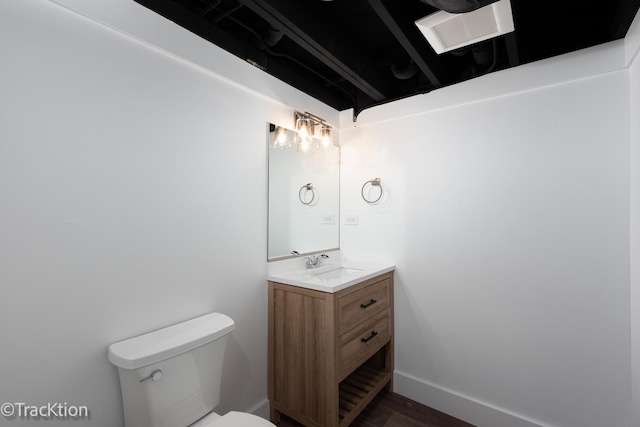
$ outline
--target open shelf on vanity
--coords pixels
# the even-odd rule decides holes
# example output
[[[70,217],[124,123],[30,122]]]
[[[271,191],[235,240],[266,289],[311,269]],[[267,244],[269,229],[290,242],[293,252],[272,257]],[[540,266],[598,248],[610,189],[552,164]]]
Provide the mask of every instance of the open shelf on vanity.
[[[389,349],[385,346],[367,361],[339,383],[339,414],[340,426],[345,426],[350,424],[357,416],[373,399],[384,387],[390,388],[393,373],[386,361],[387,360],[386,353]]]

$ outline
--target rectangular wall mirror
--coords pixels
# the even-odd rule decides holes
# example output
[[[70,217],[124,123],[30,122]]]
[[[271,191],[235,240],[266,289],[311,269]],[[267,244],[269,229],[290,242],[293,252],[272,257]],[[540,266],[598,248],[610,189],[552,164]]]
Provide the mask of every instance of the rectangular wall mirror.
[[[320,148],[314,141],[308,152],[301,152],[295,141],[295,131],[283,129],[269,123],[267,127],[268,159],[268,261],[291,257],[294,250],[302,255],[339,249],[339,176],[340,148],[333,145],[328,148]],[[287,143],[284,148],[273,146],[277,131],[287,138]]]

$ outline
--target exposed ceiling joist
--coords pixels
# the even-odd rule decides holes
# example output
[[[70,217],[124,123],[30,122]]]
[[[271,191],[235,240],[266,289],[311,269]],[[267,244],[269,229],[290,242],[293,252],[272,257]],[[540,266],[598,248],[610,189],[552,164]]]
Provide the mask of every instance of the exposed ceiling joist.
[[[508,34],[504,35],[504,39],[505,43],[510,67],[514,67],[520,64],[519,52],[518,51],[517,37],[514,31]]]
[[[323,22],[320,11],[311,12],[307,9],[301,9],[298,2],[290,0],[240,0],[240,2],[260,16],[272,26],[279,30],[309,53],[319,60],[376,102],[384,101],[388,98],[381,90],[365,78],[363,71],[366,65],[357,61],[359,56],[353,55],[358,46],[351,48],[349,39],[335,38],[329,33],[319,31],[318,22]]]

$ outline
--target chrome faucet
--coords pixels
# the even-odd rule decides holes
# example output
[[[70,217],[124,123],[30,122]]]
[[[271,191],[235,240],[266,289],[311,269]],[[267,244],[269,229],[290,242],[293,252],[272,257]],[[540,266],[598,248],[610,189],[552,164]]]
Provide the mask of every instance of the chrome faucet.
[[[306,269],[310,269],[322,267],[324,259],[328,259],[330,257],[329,256],[325,254],[320,254],[322,255],[305,257],[306,261]],[[293,251],[290,253],[296,256],[301,256],[298,251]]]
[[[318,268],[322,266],[323,264],[324,259],[328,259],[330,257],[329,256],[325,254],[320,254],[322,255],[315,256],[305,257],[306,261],[306,268],[309,269]]]

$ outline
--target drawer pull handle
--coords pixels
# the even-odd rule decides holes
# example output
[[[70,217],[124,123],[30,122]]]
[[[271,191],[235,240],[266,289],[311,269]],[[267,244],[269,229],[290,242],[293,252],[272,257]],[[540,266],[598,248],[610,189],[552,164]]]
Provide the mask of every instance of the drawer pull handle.
[[[365,304],[361,304],[360,307],[364,309],[365,309],[374,304],[377,303],[377,300],[373,299],[371,299],[370,302],[369,302]]]
[[[372,331],[370,336],[366,338],[361,338],[361,342],[363,343],[367,343],[368,341],[372,339],[376,336],[378,335],[378,331],[377,333],[374,329],[374,331]]]

